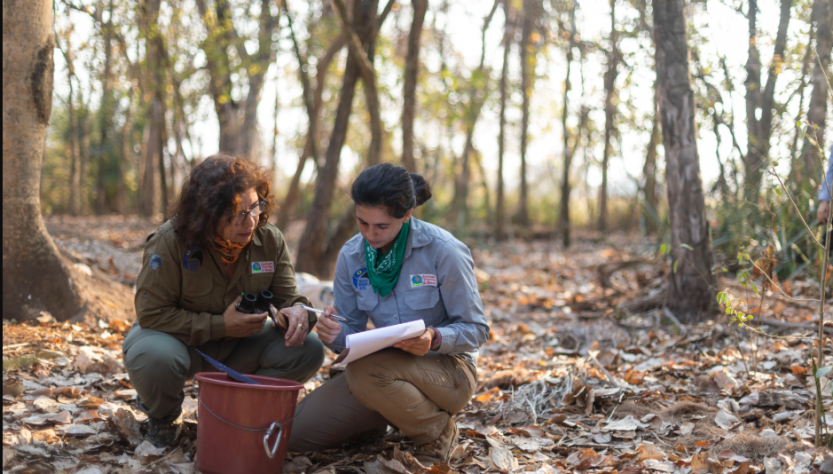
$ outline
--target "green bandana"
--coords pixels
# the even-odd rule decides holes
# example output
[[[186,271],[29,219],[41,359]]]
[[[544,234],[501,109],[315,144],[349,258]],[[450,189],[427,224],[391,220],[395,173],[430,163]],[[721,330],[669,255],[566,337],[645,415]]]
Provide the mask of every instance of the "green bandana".
[[[410,226],[410,218],[403,226],[392,248],[383,256],[379,256],[379,251],[370,246],[366,239],[364,240],[365,258],[369,280],[374,291],[378,294],[383,297],[387,296],[392,290],[397,283],[402,264]]]

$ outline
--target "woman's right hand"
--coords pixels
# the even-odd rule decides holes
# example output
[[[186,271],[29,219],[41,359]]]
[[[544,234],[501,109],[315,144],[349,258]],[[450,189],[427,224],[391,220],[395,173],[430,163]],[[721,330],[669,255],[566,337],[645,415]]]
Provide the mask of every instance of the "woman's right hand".
[[[324,314],[319,319],[314,329],[318,334],[321,341],[328,344],[333,342],[341,332],[342,328],[340,323],[329,317],[332,314],[336,314],[335,308],[330,307],[324,307]]]
[[[227,308],[223,313],[225,326],[225,336],[230,337],[239,338],[252,336],[260,332],[263,328],[267,313],[249,314],[245,314],[237,311],[237,304],[243,298],[239,295]]]

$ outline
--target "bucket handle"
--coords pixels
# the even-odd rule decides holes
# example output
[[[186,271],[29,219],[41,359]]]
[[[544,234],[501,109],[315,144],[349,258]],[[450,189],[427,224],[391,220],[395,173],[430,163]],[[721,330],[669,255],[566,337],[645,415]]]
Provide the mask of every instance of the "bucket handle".
[[[263,439],[264,448],[267,456],[271,459],[273,458],[276,452],[282,436],[283,425],[277,422],[273,422],[268,429]],[[268,443],[269,439],[275,431],[276,427],[278,431],[274,444],[270,450]]]

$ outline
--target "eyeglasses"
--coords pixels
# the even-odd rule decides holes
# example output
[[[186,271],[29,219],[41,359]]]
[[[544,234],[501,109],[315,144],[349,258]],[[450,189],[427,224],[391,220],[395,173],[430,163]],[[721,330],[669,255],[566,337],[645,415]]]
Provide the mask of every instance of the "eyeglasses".
[[[266,206],[266,201],[259,201],[254,207],[247,211],[240,212],[237,216],[233,218],[233,222],[236,227],[242,225],[247,217],[250,216],[256,221],[258,220],[260,214],[262,213]],[[228,219],[231,223],[232,218]]]

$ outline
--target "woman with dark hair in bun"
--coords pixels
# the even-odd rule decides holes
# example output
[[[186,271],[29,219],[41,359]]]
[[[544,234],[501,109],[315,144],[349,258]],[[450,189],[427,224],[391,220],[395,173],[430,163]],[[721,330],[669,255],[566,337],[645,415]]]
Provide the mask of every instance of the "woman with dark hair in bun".
[[[414,209],[431,198],[430,185],[421,175],[409,173],[402,167],[385,163],[365,169],[354,182],[351,191],[360,232],[340,250],[334,280],[335,308],[326,308],[316,327],[320,339],[335,352],[343,352],[347,335],[366,330],[368,319],[378,328],[422,319],[427,327],[423,334],[348,364],[345,371],[311,393],[298,408],[291,432],[290,450],[309,451],[329,448],[355,439],[366,433],[384,432],[388,424],[396,426],[414,443],[416,458],[425,465],[447,460],[459,433],[453,417],[468,404],[476,386],[476,368],[478,349],[488,338],[489,332],[477,286],[472,258],[468,248],[447,231],[413,217]],[[339,314],[347,321],[339,324],[330,314]]]

